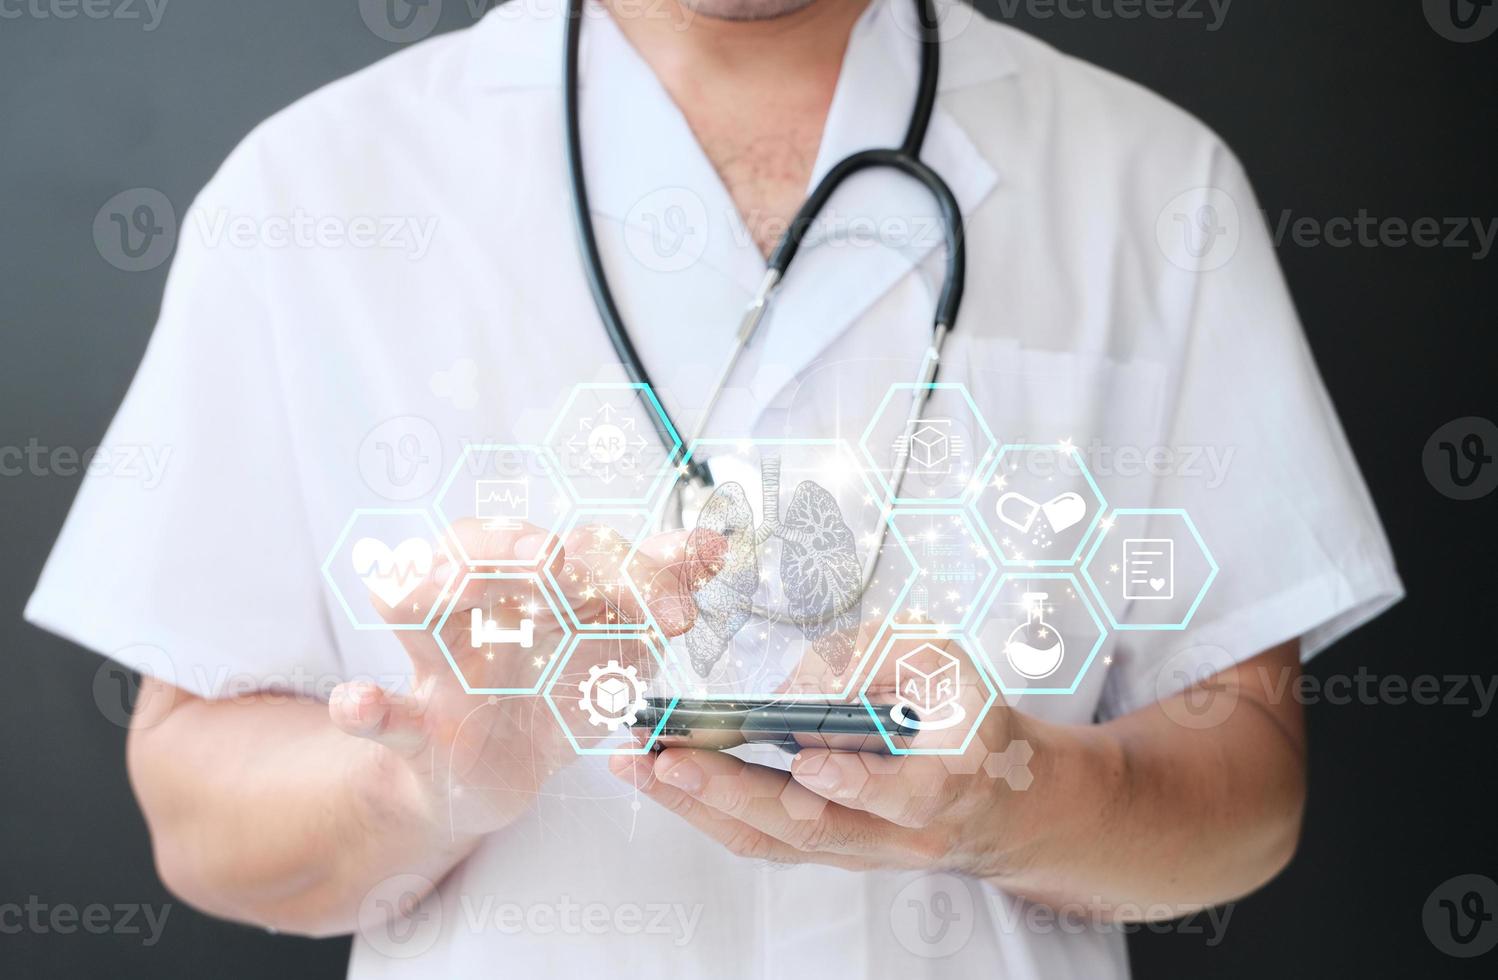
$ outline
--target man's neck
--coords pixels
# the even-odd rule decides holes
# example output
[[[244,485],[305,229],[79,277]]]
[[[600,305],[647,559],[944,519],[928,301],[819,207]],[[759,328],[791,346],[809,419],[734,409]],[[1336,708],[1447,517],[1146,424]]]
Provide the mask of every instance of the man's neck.
[[[633,0],[603,0],[617,25],[669,90],[678,82],[687,82],[704,72],[755,75],[772,78],[837,75],[852,26],[868,5],[869,0],[813,0],[805,6],[780,16],[757,20],[733,20],[714,18],[689,9],[677,0],[643,3]]]
[[[630,0],[607,0],[616,23],[682,112],[702,148],[719,175],[762,254],[767,255],[799,207],[809,181],[852,27],[870,0],[815,0],[805,7],[777,18],[750,21],[714,19],[685,9],[675,0],[645,4]]]

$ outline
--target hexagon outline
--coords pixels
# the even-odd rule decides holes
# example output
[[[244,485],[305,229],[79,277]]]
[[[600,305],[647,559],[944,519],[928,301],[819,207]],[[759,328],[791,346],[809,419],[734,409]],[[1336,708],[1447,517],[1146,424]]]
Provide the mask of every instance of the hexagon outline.
[[[644,382],[585,382],[575,384],[543,438],[549,451],[559,428],[581,393],[590,390],[625,391],[634,390],[661,422],[673,441],[667,449],[666,463],[653,476],[645,492],[637,497],[590,497],[581,493],[564,467],[558,466],[557,471],[569,496],[579,504],[633,506],[650,509],[664,477],[675,469],[675,459],[681,453],[683,445],[681,438],[650,385]],[[659,440],[659,432],[653,424],[651,430],[653,437]]]
[[[975,500],[987,482],[989,469],[997,460],[998,441],[964,384],[959,382],[912,383],[905,382],[892,384],[871,417],[870,421],[858,440],[858,449],[872,469],[878,482],[880,492],[878,499],[888,508],[914,508],[924,506],[951,507],[963,506]],[[923,388],[931,391],[946,390],[958,392],[966,403],[987,442],[984,452],[975,465],[972,478],[957,497],[924,498],[909,498],[897,496],[898,488],[891,485],[868,443],[874,430],[882,418],[889,403],[897,391],[914,391]]]
[[[1005,444],[996,454],[993,461],[993,471],[986,475],[978,493],[969,504],[974,510],[979,525],[988,537],[1001,566],[1008,568],[1073,568],[1078,565],[1083,551],[1092,539],[1109,505],[1086,465],[1079,448],[1062,444]],[[1020,561],[1011,561],[1004,552],[983,514],[978,510],[977,501],[992,475],[998,468],[1004,454],[1012,450],[1017,452],[1034,451],[1069,452],[1077,461],[1080,471],[1092,492],[1098,505],[1098,509],[1085,532],[1080,539],[1070,559],[1036,559]]]
[[[455,522],[446,514],[443,505],[447,495],[472,452],[535,452],[544,462],[548,477],[560,492],[561,497],[567,504],[567,508],[556,515],[558,519],[564,518],[572,509],[572,496],[559,478],[560,466],[547,447],[528,444],[487,443],[465,444],[452,468],[435,495],[433,507],[439,518],[450,528]],[[458,552],[467,567],[532,570],[538,567],[539,556],[528,561],[521,559],[473,559],[467,553],[461,540],[450,534],[454,539]],[[546,557],[550,558],[555,548],[547,550]]]
[[[320,570],[326,582],[344,610],[350,623],[355,630],[370,631],[427,631],[441,602],[435,603],[421,623],[403,624],[368,624],[360,622],[341,590],[332,573],[332,563],[361,516],[420,516],[432,533],[436,548],[452,561],[453,555],[444,536],[437,527],[429,512],[424,508],[354,508],[326,556]]]
[[[508,581],[522,580],[533,581],[552,614],[562,628],[564,639],[559,649],[564,648],[575,633],[558,611],[541,574],[534,570],[520,570],[490,569],[480,571],[468,570],[461,579],[441,618],[433,629],[434,640],[466,693],[478,695],[534,695],[540,693],[547,679],[555,673],[555,664],[561,660],[555,656],[542,669],[534,685],[529,688],[495,688],[471,686],[442,636],[442,630],[455,610],[459,599],[467,585],[473,579]]]
[[[766,437],[738,439],[725,437],[697,438],[688,446],[680,464],[675,468],[673,480],[653,517],[657,527],[663,523],[664,511],[673,495],[676,480],[681,478],[699,447],[712,446],[731,446],[737,450],[747,447],[768,446],[825,446],[842,447],[856,464],[860,458],[847,440],[839,438],[786,438]],[[850,669],[847,684],[839,693],[817,694],[783,692],[776,694],[776,700],[792,702],[846,701],[851,695],[866,662],[870,659],[866,654],[854,668]],[[890,521],[891,512],[861,466],[856,471],[865,489],[880,508],[881,518],[904,553],[913,570],[920,568],[902,534]],[[764,692],[702,692],[698,699],[710,701],[740,701],[764,696]],[[685,673],[674,645],[666,642],[667,659],[672,668],[683,669],[677,676],[682,690],[689,690],[692,684],[691,675]],[[904,602],[914,584],[914,572],[907,579],[890,607],[897,608]],[[626,569],[638,552],[638,543],[625,558]],[[876,639],[883,630],[891,613],[887,613],[875,635]],[[652,614],[650,618],[652,628],[659,629]]]
[[[924,632],[947,636],[964,633],[972,624],[977,609],[982,608],[995,581],[1000,574],[1000,565],[992,560],[990,547],[990,572],[975,593],[963,623],[946,625],[902,623],[894,622],[895,606],[887,613],[881,631],[886,627],[898,633],[917,633]],[[919,576],[920,567],[898,527],[894,523],[894,518],[902,514],[925,516],[959,516],[967,523],[970,531],[976,529],[980,540],[986,546],[991,545],[981,521],[968,505],[938,508],[914,508],[896,507],[885,517],[890,527],[896,535]],[[897,603],[902,602],[913,587],[915,580],[914,576],[901,594]]]
[[[590,504],[580,504],[571,510],[563,524],[563,530],[559,533],[557,546],[544,569],[544,574],[552,586],[574,629],[581,633],[639,633],[655,626],[653,614],[627,570],[641,542],[632,542],[620,564],[626,586],[645,611],[644,623],[604,623],[585,624],[579,620],[567,599],[553,569],[555,554],[564,553],[566,537],[576,529],[578,521],[590,516],[621,515],[643,517],[648,528],[652,519],[650,512],[642,507],[616,506],[594,506]]]
[[[1120,516],[1163,516],[1180,518],[1191,533],[1207,562],[1210,570],[1182,621],[1177,624],[1119,624],[1113,614],[1110,604],[1104,600],[1103,593],[1090,574],[1089,567],[1107,536],[1107,529],[1097,537],[1080,567],[1082,575],[1101,606],[1112,628],[1117,631],[1185,631],[1219,572],[1219,566],[1196,526],[1186,511],[1180,508],[1120,508],[1109,513],[1110,523]]]
[[[896,641],[923,639],[928,642],[952,639],[952,634],[931,632],[927,634],[895,633],[891,632],[885,641],[859,692],[859,700],[874,722],[889,751],[896,756],[959,756],[965,753],[975,736],[978,729],[999,697],[999,692],[977,657],[964,645],[964,651],[973,665],[980,680],[988,690],[989,696],[977,712],[964,740],[960,746],[937,749],[917,749],[897,746],[867,696],[868,690]]]
[[[993,673],[995,681],[1006,697],[1017,697],[1029,695],[1069,695],[1075,693],[1107,639],[1108,630],[1094,608],[1088,592],[1073,571],[1028,573],[1008,572],[1001,576],[978,618],[979,625],[964,637],[971,640],[984,662],[984,669]],[[1098,631],[1098,637],[1084,662],[1078,670],[1070,687],[1035,688],[1029,687],[1011,689],[1004,682],[989,651],[985,647],[979,634],[979,629],[1001,593],[1003,585],[1010,579],[1069,580],[1076,586],[1076,594]]]
[[[657,724],[643,744],[634,748],[608,749],[597,747],[585,748],[579,743],[556,703],[553,694],[564,668],[583,641],[634,640],[641,641],[657,662],[668,681],[674,683],[669,674],[669,667],[657,646],[657,633],[651,629],[643,632],[612,634],[575,634],[568,642],[542,693],[542,697],[571,745],[579,755],[624,756],[641,756],[650,753],[681,699],[679,694],[673,693],[670,701]]]

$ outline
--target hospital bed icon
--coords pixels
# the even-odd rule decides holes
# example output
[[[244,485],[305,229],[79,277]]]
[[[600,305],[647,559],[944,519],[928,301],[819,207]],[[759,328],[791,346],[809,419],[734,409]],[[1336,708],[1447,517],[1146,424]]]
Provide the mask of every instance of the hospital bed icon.
[[[508,629],[500,627],[494,619],[485,619],[481,610],[474,608],[471,614],[471,646],[476,649],[489,644],[518,645],[524,649],[530,649],[534,642],[534,621],[528,618],[521,620],[518,629]]]

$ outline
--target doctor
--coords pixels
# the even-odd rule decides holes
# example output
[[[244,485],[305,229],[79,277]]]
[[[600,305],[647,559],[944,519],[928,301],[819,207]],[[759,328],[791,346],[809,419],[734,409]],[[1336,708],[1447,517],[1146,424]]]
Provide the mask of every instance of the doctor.
[[[514,0],[468,30],[415,45],[274,115],[235,150],[187,216],[154,338],[107,442],[173,448],[159,488],[99,476],[87,480],[26,612],[32,621],[147,670],[127,758],[165,882],[208,913],[294,933],[354,933],[353,978],[494,975],[1124,977],[1128,970],[1121,922],[1174,917],[1254,891],[1291,859],[1304,800],[1304,726],[1290,691],[1300,663],[1395,602],[1402,592],[1377,516],[1320,382],[1239,163],[1203,125],[1139,88],[955,5],[944,5],[940,92],[922,158],[950,184],[967,222],[968,294],[944,367],[1007,439],[1066,437],[1110,450],[1098,477],[1111,500],[1190,509],[1224,571],[1186,633],[1117,635],[1076,696],[994,709],[981,736],[997,748],[1023,737],[1035,750],[1028,790],[930,759],[870,773],[858,758],[807,753],[788,772],[729,756],[676,751],[612,766],[573,757],[537,700],[464,696],[427,637],[352,630],[333,606],[317,570],[353,508],[424,499],[464,442],[526,438],[578,381],[623,379],[587,291],[568,212],[561,89],[562,20],[556,4]],[[582,129],[594,222],[611,282],[642,358],[681,418],[695,418],[771,249],[814,180],[851,151],[898,143],[916,91],[917,38],[906,0],[615,0],[588,10],[582,45]],[[855,437],[889,383],[911,381],[925,346],[943,248],[933,206],[921,187],[890,173],[867,173],[839,190],[777,297],[774,313],[707,423],[710,433]],[[317,222],[433,228],[429,248],[355,235],[309,242],[215,232],[302,214]],[[370,439],[411,449],[371,467]],[[1193,712],[1205,696],[1229,699],[1208,725]]]

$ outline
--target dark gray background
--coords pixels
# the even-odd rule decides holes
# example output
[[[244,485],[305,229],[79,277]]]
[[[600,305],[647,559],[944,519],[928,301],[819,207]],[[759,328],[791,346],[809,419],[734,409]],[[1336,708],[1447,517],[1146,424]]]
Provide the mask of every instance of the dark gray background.
[[[141,186],[161,189],[181,212],[230,148],[253,124],[295,98],[396,49],[366,28],[356,0],[170,0],[155,31],[142,19],[38,18],[12,0],[1,0],[0,36],[0,445],[95,446],[137,365],[155,317],[166,267],[132,275],[107,265],[93,244],[94,215],[114,193]],[[1044,5],[1013,17],[1015,24],[1155,89],[1205,119],[1240,153],[1269,213],[1316,217],[1498,217],[1494,95],[1498,90],[1498,37],[1466,45],[1443,38],[1427,21],[1421,0],[1369,3],[1237,0],[1216,32],[1203,21],[1038,17]],[[1312,674],[1493,674],[1494,497],[1460,504],[1435,493],[1420,464],[1425,441],[1438,426],[1460,416],[1495,416],[1496,257],[1480,261],[1463,249],[1306,247],[1287,240],[1279,251],[1324,373],[1392,538],[1412,598],[1313,663]],[[1495,874],[1493,718],[1475,719],[1469,707],[1383,704],[1311,707],[1312,792],[1304,845],[1291,870],[1235,910],[1224,940],[1213,948],[1199,934],[1138,935],[1131,944],[1139,976],[1492,975],[1498,952],[1472,961],[1445,957],[1425,934],[1420,910],[1435,887],[1459,873]],[[123,768],[124,731],[105,716],[92,692],[99,659],[21,623],[20,612],[78,484],[75,476],[0,477],[4,564],[0,571],[0,650],[6,665],[0,725],[0,900],[60,904],[166,902]],[[0,934],[0,976],[342,975],[348,942],[295,940],[213,921],[175,906],[158,945],[145,949],[136,936]],[[473,19],[465,1],[446,0],[440,28],[460,28]]]

